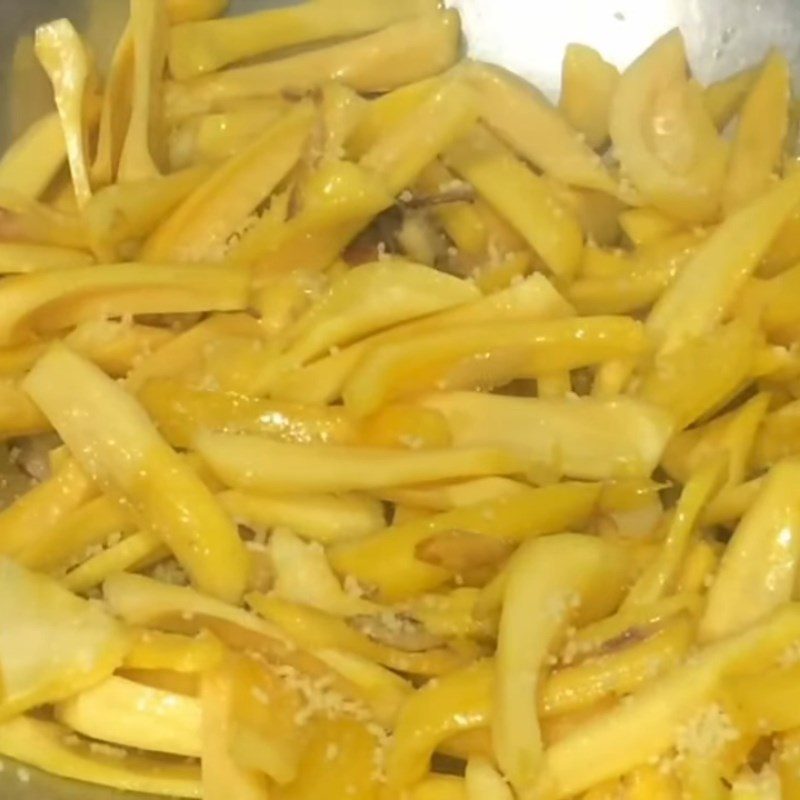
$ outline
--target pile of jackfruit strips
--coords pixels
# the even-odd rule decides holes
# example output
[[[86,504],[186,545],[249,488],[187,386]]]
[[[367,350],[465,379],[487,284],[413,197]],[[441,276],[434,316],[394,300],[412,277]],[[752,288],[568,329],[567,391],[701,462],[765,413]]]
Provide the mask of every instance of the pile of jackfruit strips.
[[[123,790],[209,800],[567,800],[730,800],[800,798],[800,398],[800,169],[793,156],[800,112],[782,54],[708,88],[691,78],[680,34],[665,35],[621,74],[587,46],[567,49],[559,105],[499,68],[463,59],[459,15],[428,0],[321,0],[220,20],[225,0],[132,0],[130,18],[103,80],[82,37],[66,19],[40,26],[32,47],[53,88],[56,109],[25,131],[0,160],[0,427],[5,444],[0,539],[0,756],[11,779],[41,780],[40,771]]]

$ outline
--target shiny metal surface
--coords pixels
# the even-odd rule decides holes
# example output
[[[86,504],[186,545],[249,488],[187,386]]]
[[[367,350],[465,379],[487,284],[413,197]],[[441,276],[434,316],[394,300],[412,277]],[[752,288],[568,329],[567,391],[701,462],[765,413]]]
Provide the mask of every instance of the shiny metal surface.
[[[594,46],[609,60],[623,68],[655,38],[678,25],[686,37],[694,69],[701,79],[710,80],[725,76],[759,60],[770,47],[778,47],[792,60],[796,79],[800,80],[800,0],[448,0],[448,4],[461,9],[472,56],[503,64],[531,80],[553,97],[558,93],[562,55],[567,44],[576,41]],[[112,49],[127,12],[127,0],[0,0],[0,148],[48,107],[50,90],[33,56],[31,35],[36,24],[61,16],[69,16],[79,29],[86,32],[102,64]],[[0,800],[139,800],[134,794],[118,795],[93,787],[69,783],[30,772],[30,782],[19,782],[14,765],[8,762],[0,777]],[[278,0],[233,0],[233,13],[283,4]]]
[[[760,59],[770,47],[780,47],[793,62],[796,77],[800,80],[800,0],[445,0],[462,11],[470,51],[479,58],[501,63],[531,80],[553,97],[558,91],[562,55],[567,44],[576,41],[594,46],[609,60],[624,68],[646,45],[671,28],[679,26],[686,36],[694,69],[703,81],[730,74]],[[36,24],[61,16],[69,16],[82,31],[86,31],[101,63],[107,59],[127,12],[127,0],[0,0],[0,149],[48,106],[48,87],[33,56],[31,34]],[[288,0],[232,0],[233,13],[283,4]]]
[[[781,49],[793,63],[796,78],[800,79],[800,1],[791,0],[547,0],[457,0],[452,4],[461,8],[472,51],[476,57],[499,62],[531,80],[553,97],[559,92],[561,59],[567,43],[578,42],[593,46],[608,60],[620,67],[627,66],[653,40],[674,27],[680,27],[686,39],[694,71],[703,82],[726,76],[759,60],[772,46]]]

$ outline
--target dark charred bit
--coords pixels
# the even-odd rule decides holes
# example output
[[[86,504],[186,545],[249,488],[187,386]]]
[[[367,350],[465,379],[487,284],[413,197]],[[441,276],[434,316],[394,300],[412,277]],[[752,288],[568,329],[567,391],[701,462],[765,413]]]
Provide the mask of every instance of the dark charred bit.
[[[653,632],[652,628],[636,627],[632,627],[623,632],[622,634],[606,641],[597,649],[596,655],[607,655],[624,650],[626,648],[645,641],[651,636]]]
[[[431,768],[434,773],[447,775],[462,776],[465,774],[466,762],[461,759],[443,753],[437,752],[433,754],[431,761]]]
[[[753,771],[758,773],[768,765],[772,757],[773,751],[773,743],[770,736],[761,736],[755,743],[749,752],[747,760],[748,764]]]
[[[580,396],[590,396],[594,380],[594,371],[590,368],[581,368],[571,372],[573,391]]]
[[[256,217],[261,218],[265,213],[269,211],[273,199],[273,195],[269,195],[259,202],[253,210],[252,215]]]
[[[537,385],[535,380],[531,379],[517,379],[501,387],[502,394],[515,397],[537,397]]]
[[[154,327],[163,328],[168,328],[175,331],[180,331],[187,330],[208,318],[210,314],[206,312],[182,312],[178,313],[150,314],[137,314],[134,318],[137,324]]]
[[[378,249],[375,243],[361,235],[354,240],[346,249],[343,254],[343,259],[348,266],[355,267],[375,261],[378,257]]]
[[[730,527],[726,527],[723,525],[717,525],[707,532],[707,535],[710,541],[714,543],[725,545],[729,543],[733,535],[733,529]]]
[[[310,99],[317,103],[321,102],[322,96],[322,92],[319,86],[308,89],[303,89],[295,87],[287,87],[281,90],[281,97],[289,102],[299,102],[305,99]]]
[[[343,257],[346,263],[353,267],[379,260],[384,256],[400,255],[401,250],[397,239],[397,235],[403,224],[403,213],[398,207],[391,207],[378,216],[369,227],[353,240],[345,251]]]
[[[295,180],[291,188],[287,205],[287,221],[295,218],[302,210],[304,204],[303,201],[303,195],[300,180]]]

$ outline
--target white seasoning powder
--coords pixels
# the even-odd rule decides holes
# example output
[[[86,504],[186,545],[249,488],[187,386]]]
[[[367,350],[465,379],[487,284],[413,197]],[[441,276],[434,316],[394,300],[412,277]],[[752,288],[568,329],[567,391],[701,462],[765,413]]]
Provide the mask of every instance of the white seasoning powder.
[[[711,704],[682,725],[679,729],[676,736],[676,748],[679,760],[683,755],[693,755],[703,758],[716,758],[729,743],[738,739],[740,734],[730,717],[719,704]]]
[[[167,559],[153,566],[151,574],[154,579],[167,584],[179,586],[186,586],[190,582],[187,574],[176,560],[172,559]]]
[[[267,665],[271,670],[289,689],[298,693],[306,704],[294,715],[294,723],[301,727],[316,717],[322,717],[331,720],[342,718],[349,718],[359,721],[367,721],[372,718],[369,710],[364,704],[346,697],[332,688],[333,676],[311,677],[288,665]]]

